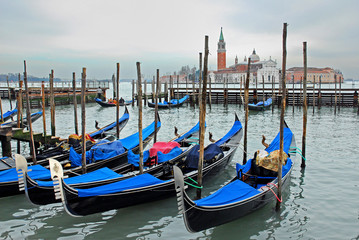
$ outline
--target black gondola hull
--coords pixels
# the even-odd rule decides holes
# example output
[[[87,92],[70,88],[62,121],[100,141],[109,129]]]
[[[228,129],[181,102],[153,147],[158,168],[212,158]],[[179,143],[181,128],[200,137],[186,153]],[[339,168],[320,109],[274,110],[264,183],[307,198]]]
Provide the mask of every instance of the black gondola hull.
[[[184,197],[184,212],[185,210],[184,218],[187,229],[191,232],[197,232],[213,227],[217,226],[236,220],[257,210],[263,207],[269,203],[275,201],[275,195],[269,190],[262,194],[241,202],[235,204],[231,204],[220,207],[213,208],[209,212],[209,208],[197,206],[196,207],[186,194]],[[287,188],[289,184],[290,180],[290,171],[287,176],[289,176],[284,179],[282,184],[283,190]],[[271,188],[277,195],[278,193],[277,188]]]
[[[158,105],[158,108],[161,109],[177,108],[182,106],[184,103],[183,101],[182,103],[174,104],[169,104],[163,105],[165,104]],[[148,107],[153,108],[155,108],[156,103],[155,105],[155,103],[148,102]]]

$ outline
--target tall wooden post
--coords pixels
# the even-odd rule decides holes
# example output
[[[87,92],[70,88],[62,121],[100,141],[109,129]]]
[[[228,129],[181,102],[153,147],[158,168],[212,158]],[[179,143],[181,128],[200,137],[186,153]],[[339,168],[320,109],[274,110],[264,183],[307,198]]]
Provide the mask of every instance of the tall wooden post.
[[[23,82],[24,81],[20,80],[20,74],[18,75],[19,79],[19,87],[18,98],[17,103],[18,101],[18,107],[17,124],[17,128],[22,128],[23,117],[23,101],[22,94]],[[20,141],[17,142],[20,143]]]
[[[244,136],[244,140],[243,159],[243,164],[246,164],[247,160],[247,140],[248,122],[248,118],[249,110],[248,106],[249,100],[249,86],[250,70],[250,66],[251,58],[248,58],[247,75],[245,85],[245,89],[244,93],[245,99],[244,107],[245,113],[245,117]]]
[[[244,104],[243,103],[242,90],[242,82],[243,84],[242,75],[240,78],[240,105]]]
[[[303,86],[303,127],[302,146],[302,154],[303,158],[305,158],[306,150],[306,136],[307,116],[307,42],[303,42],[303,53],[304,67]],[[303,168],[305,168],[305,163],[304,159],[302,159],[301,166]]]
[[[145,78],[144,80],[144,106],[148,105],[147,104],[147,82]]]
[[[155,85],[156,79],[154,75],[153,78],[151,85],[152,89],[152,103],[156,102],[155,101]]]
[[[13,110],[12,103],[12,98],[11,94],[10,87],[8,79],[8,76],[6,76],[7,83],[8,93],[10,106],[10,110]],[[13,116],[11,116],[11,120],[13,121]]]
[[[264,75],[262,75],[262,79],[263,89],[262,96],[263,106],[264,108],[265,98],[265,86],[264,79]]]
[[[42,81],[41,87],[42,103],[42,110],[43,126],[43,134],[45,143],[46,145],[46,125],[45,108],[45,90],[44,81]]]
[[[181,99],[180,98],[179,93],[179,75],[177,75],[177,100]]]
[[[287,23],[284,23],[283,36],[283,45],[282,76],[282,102],[281,107],[280,128],[280,150],[278,168],[278,200],[276,206],[276,208],[277,212],[280,208],[281,201],[282,197],[282,165],[283,157],[284,129],[284,117],[286,105],[286,62],[287,52],[286,48],[287,30]]]
[[[201,96],[202,80],[202,54],[200,51],[199,56],[199,78],[198,97],[199,108],[201,108],[202,104],[201,106],[201,100],[202,100]]]
[[[117,88],[116,83],[115,76],[113,73],[112,77],[113,89],[113,99],[116,99],[117,95],[116,97],[116,90]]]
[[[301,75],[300,80],[300,104],[298,105],[303,104],[302,101],[302,88],[303,78]]]
[[[77,104],[76,87],[76,79],[75,72],[73,72],[72,86],[73,88],[73,97],[74,113],[74,118],[75,134],[79,135],[77,134],[79,134],[78,127],[78,123],[77,108]]]
[[[137,68],[138,82],[137,80],[138,88],[137,87],[138,93],[137,91],[138,100],[137,98],[138,103],[138,107],[139,113],[138,122],[139,140],[139,148],[140,160],[139,165],[140,173],[143,174],[143,148],[142,129],[142,98],[141,100],[142,94],[141,77],[140,62],[136,62]]]
[[[208,76],[209,84],[209,107],[211,111],[211,106],[212,102],[211,97],[212,93],[211,80],[212,80],[210,76]]]
[[[195,106],[196,97],[195,92],[195,72],[192,80],[192,105]]]
[[[292,77],[292,85],[293,83],[292,88],[292,102],[293,110],[292,108],[294,114],[295,102],[295,87],[294,74]]]
[[[315,111],[315,74],[313,77],[313,115]]]
[[[34,142],[32,124],[31,118],[30,103],[29,92],[27,79],[26,62],[25,60],[24,63],[24,78],[26,97],[26,105],[27,119],[27,123],[29,127],[30,137],[30,150],[34,164],[37,164],[36,155],[35,143]]]
[[[83,68],[82,73],[81,92],[81,107],[82,127],[82,172],[84,175],[87,171],[86,164],[86,112],[85,105],[86,79],[86,68]]]
[[[321,97],[321,80],[322,76],[320,74],[319,79],[319,86],[318,101],[318,107],[320,110],[322,101],[321,99],[322,95]]]
[[[53,136],[57,135],[56,134],[55,128],[56,130],[55,123],[55,108],[54,91],[54,84],[53,80],[54,76],[54,72],[55,71],[51,70],[50,79],[50,106],[51,124],[51,135]]]
[[[343,102],[342,103],[341,89],[341,81],[342,83],[341,78],[339,75],[339,101],[338,110],[340,113],[340,109]]]
[[[335,108],[334,112],[336,115],[337,105],[337,82],[336,75],[334,75],[335,83]]]
[[[156,82],[156,86],[155,101],[155,128],[154,143],[158,142],[157,141],[157,132],[158,116],[158,97],[160,85],[159,80],[159,69],[157,69],[156,74],[157,78]]]
[[[272,110],[272,115],[274,112],[274,96],[275,98],[274,89],[274,80],[275,78],[273,74],[272,79],[272,108],[271,106]]]
[[[134,100],[135,102],[134,95],[135,81],[136,80],[132,80],[132,106],[134,106]]]
[[[209,52],[208,45],[208,36],[205,36],[205,50],[204,59],[203,80],[203,84],[201,98],[202,96],[200,111],[200,142],[199,140],[200,145],[200,149],[198,165],[198,176],[197,180],[199,186],[202,186],[203,165],[204,155],[204,143],[205,127],[206,105],[207,80],[208,74],[208,56]],[[201,188],[197,188],[197,198],[200,199],[201,197]],[[201,75],[201,70],[200,73]]]
[[[117,69],[116,74],[116,106],[116,136],[118,140],[120,136],[119,123],[119,99],[120,101],[119,97],[120,93],[119,92],[119,81],[120,69],[120,65],[118,62],[116,65]]]
[[[1,121],[0,122],[3,123],[4,122],[3,113],[2,103],[1,96],[0,97],[0,105],[1,117]]]

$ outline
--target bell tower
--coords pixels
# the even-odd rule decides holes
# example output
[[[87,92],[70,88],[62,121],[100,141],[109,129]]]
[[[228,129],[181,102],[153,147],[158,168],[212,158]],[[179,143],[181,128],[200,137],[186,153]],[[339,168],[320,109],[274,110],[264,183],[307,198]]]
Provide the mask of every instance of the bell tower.
[[[225,69],[226,67],[226,52],[225,43],[222,30],[222,26],[220,36],[218,43],[217,56],[217,70]]]

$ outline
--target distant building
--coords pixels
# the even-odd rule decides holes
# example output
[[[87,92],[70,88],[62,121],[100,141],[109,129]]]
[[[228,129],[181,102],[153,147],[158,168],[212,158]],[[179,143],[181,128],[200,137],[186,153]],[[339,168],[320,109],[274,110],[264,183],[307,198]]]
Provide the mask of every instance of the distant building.
[[[221,83],[225,81],[229,83],[239,83],[242,78],[243,83],[247,75],[248,63],[246,56],[242,62],[238,62],[238,57],[236,56],[235,60],[233,65],[226,67],[226,50],[225,43],[223,35],[223,30],[221,27],[220,37],[219,37],[217,53],[217,71],[212,71],[209,75],[211,78],[212,82]],[[279,69],[276,68],[277,62],[272,60],[271,58],[268,60],[260,61],[260,57],[256,53],[255,48],[252,53],[249,57],[251,59],[250,72],[250,83],[254,84],[257,78],[259,82],[263,82],[262,78],[263,76],[266,83],[271,83],[273,79],[277,83],[279,79]]]
[[[321,83],[334,83],[336,78],[337,83],[342,82],[344,81],[343,74],[339,70],[335,70],[331,68],[328,67],[324,68],[320,68],[308,67],[307,70],[307,81],[310,82],[314,82],[314,81],[318,84],[321,79]],[[302,81],[304,74],[304,68],[302,67],[295,67],[288,69],[286,72],[286,81],[289,82],[293,82],[293,78],[295,83],[300,83],[300,81]]]
[[[177,82],[177,76],[179,77],[179,83],[185,83],[186,81],[187,74],[186,76],[186,74],[176,75],[175,74],[173,75],[167,75],[160,77],[160,82],[162,83],[166,83],[164,82],[170,83],[170,79],[172,78],[173,83],[176,84]]]

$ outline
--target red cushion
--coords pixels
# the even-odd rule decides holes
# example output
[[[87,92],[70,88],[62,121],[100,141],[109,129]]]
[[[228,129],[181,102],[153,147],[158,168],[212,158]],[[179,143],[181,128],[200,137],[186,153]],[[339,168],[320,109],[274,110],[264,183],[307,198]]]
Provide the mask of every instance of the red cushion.
[[[169,153],[174,147],[180,147],[180,144],[176,142],[172,141],[174,142],[156,142],[153,146],[153,147],[149,149],[150,157],[157,156],[157,152],[159,151],[165,154]]]

